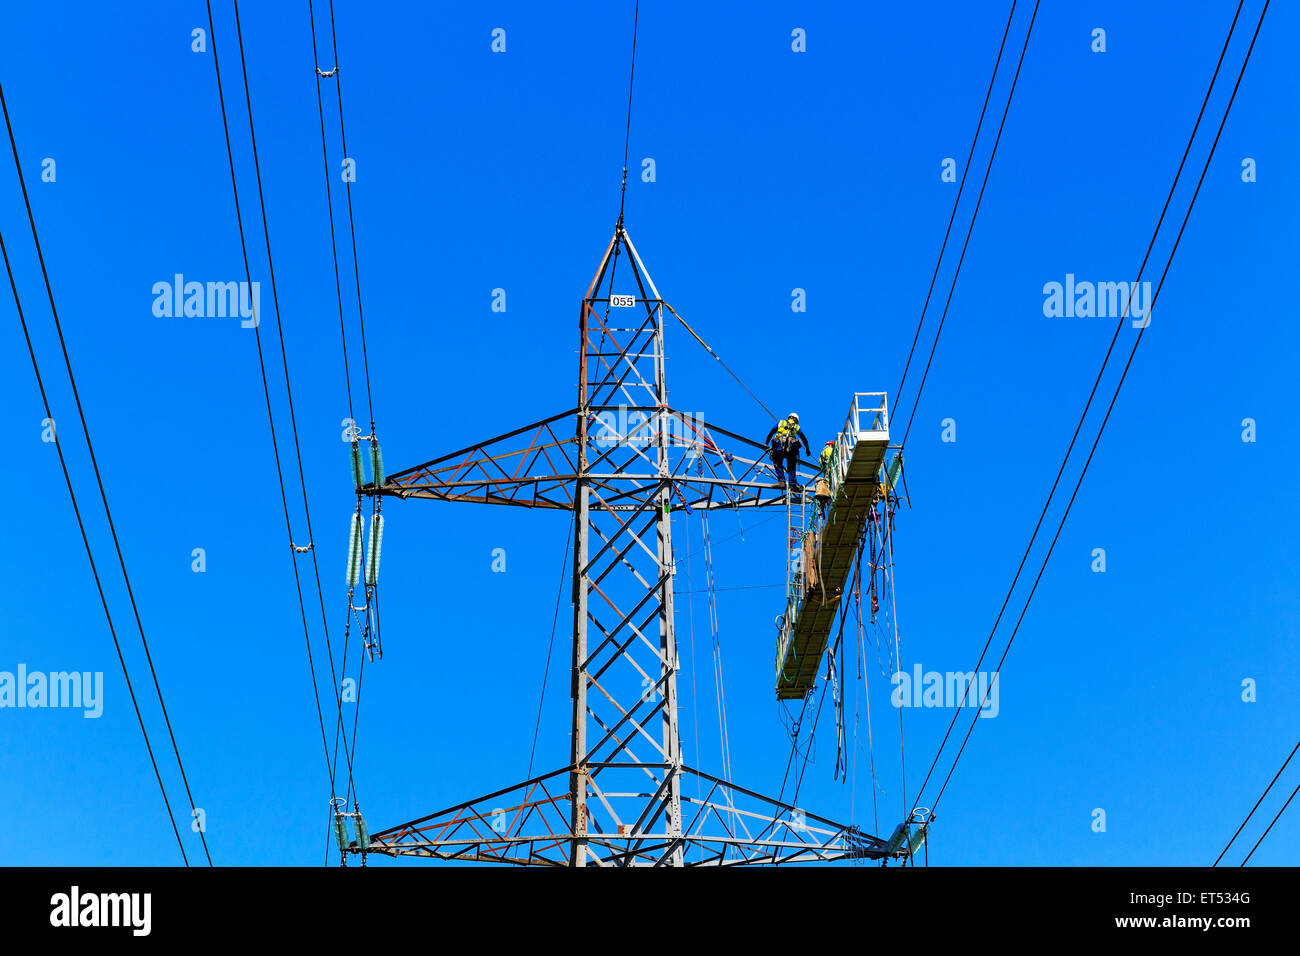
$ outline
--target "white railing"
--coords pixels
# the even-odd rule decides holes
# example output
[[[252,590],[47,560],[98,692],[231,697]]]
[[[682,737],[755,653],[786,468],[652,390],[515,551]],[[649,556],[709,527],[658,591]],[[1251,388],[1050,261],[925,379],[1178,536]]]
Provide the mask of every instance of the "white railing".
[[[853,430],[858,433],[873,431],[888,431],[887,399],[885,392],[863,392],[855,394],[849,418],[849,424],[853,425]],[[863,424],[869,419],[869,424]]]
[[[833,499],[840,484],[846,476],[853,451],[860,437],[873,432],[888,432],[888,418],[886,392],[861,392],[855,394],[844,427],[836,439],[836,444],[830,465],[826,470],[826,476],[830,484],[830,492]]]

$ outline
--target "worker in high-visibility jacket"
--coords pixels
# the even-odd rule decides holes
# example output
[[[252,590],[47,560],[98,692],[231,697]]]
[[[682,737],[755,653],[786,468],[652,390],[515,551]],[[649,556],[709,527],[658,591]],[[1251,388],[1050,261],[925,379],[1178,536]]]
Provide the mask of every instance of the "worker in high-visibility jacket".
[[[829,480],[832,461],[835,454],[836,440],[832,439],[827,441],[823,447],[820,458],[821,473]]]
[[[836,452],[836,440],[827,440],[821,451],[820,458],[820,473],[817,477],[814,488],[814,501],[817,508],[816,516],[819,522],[827,512],[831,498],[832,478],[832,470],[835,466]]]
[[[806,452],[811,455],[810,447],[807,439],[800,429],[799,418],[797,412],[792,412],[769,431],[766,441],[769,447],[771,458],[775,467],[777,480],[795,490],[800,490],[797,474],[799,459],[799,445],[802,444]]]

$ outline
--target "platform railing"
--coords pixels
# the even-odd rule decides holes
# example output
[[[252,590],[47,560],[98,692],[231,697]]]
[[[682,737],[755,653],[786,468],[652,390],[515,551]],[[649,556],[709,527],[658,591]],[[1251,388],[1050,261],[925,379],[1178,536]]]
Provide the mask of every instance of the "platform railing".
[[[888,431],[887,397],[885,392],[861,392],[855,394],[850,419],[854,429],[857,433],[872,431]],[[865,426],[863,421],[870,421]]]
[[[860,392],[855,394],[843,428],[836,438],[836,444],[830,465],[825,470],[825,476],[829,481],[832,500],[847,474],[854,449],[860,437],[866,433],[888,431],[887,397],[885,392]]]

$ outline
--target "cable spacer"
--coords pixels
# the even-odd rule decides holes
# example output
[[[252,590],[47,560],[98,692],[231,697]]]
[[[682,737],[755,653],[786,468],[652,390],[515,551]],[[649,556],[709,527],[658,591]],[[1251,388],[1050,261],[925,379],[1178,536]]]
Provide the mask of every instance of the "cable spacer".
[[[318,67],[314,68],[319,77],[328,78],[335,76],[338,71],[338,67],[336,64],[336,67],[328,71],[323,71]]]

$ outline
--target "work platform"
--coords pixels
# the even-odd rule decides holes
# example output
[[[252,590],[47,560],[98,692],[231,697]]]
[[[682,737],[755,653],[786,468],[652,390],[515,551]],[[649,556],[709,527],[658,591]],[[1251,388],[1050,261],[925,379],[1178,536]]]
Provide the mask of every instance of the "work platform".
[[[802,699],[813,685],[835,621],[862,534],[881,487],[889,440],[885,393],[856,393],[845,426],[836,438],[835,451],[826,474],[821,475],[829,482],[829,498],[824,506],[817,505],[815,484],[805,485],[801,493],[790,492],[790,530],[787,540],[787,602],[777,641],[776,672],[776,693],[779,700]]]

